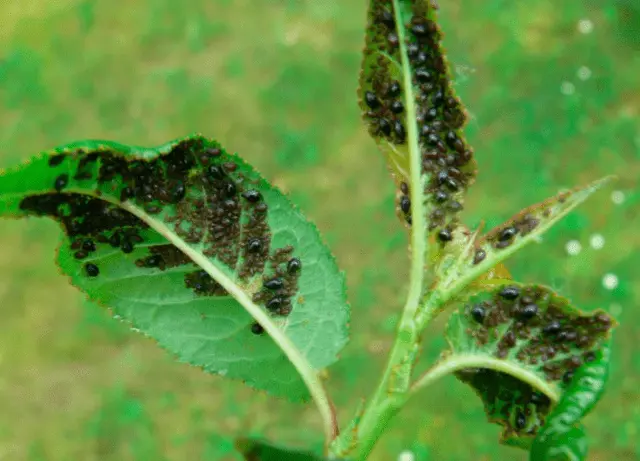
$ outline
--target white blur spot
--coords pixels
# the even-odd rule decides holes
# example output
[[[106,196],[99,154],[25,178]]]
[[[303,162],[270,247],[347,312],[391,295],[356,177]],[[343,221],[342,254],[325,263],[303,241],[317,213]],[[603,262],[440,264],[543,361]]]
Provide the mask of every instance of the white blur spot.
[[[622,191],[616,190],[611,193],[611,199],[614,204],[619,205],[623,203],[625,199],[625,195]]]
[[[582,251],[582,246],[579,241],[575,240],[571,240],[566,243],[565,248],[566,251],[569,255],[574,256],[578,254]]]
[[[603,285],[605,289],[611,290],[615,289],[618,285],[619,281],[617,276],[615,274],[610,273],[606,274],[605,274],[602,280]]]
[[[592,32],[594,27],[593,23],[591,20],[587,19],[581,19],[578,23],[578,31],[583,34],[588,34]]]
[[[570,82],[566,81],[561,84],[561,88],[560,89],[562,94],[567,95],[571,95],[575,93],[575,85]]]
[[[543,239],[542,235],[535,235],[532,239],[534,242],[539,244],[543,243]]]
[[[593,234],[590,238],[590,245],[593,249],[597,250],[602,249],[605,243],[605,241],[604,237],[600,234]]]
[[[609,307],[609,311],[614,317],[618,317],[622,312],[622,307],[620,304],[616,303],[612,303]]]
[[[415,461],[415,456],[413,452],[408,450],[405,450],[400,453],[397,459],[397,461]]]
[[[577,76],[580,80],[585,81],[589,79],[591,77],[592,73],[591,69],[585,66],[581,66],[578,70],[577,72]]]

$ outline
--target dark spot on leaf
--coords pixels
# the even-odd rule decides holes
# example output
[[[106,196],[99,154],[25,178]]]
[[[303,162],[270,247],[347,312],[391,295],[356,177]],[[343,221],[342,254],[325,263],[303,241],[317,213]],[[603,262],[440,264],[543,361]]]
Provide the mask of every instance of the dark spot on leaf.
[[[97,265],[91,263],[87,263],[84,267],[86,272],[89,277],[97,277],[100,273],[99,269]]]

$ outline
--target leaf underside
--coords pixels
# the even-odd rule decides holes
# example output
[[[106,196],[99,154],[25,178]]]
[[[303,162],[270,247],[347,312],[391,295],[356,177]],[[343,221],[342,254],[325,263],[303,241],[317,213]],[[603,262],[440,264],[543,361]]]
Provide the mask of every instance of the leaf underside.
[[[261,308],[317,370],[335,362],[338,351],[346,344],[349,312],[345,297],[344,278],[316,230],[284,196],[237,156],[228,154],[218,143],[195,134],[155,148],[138,148],[105,141],[78,142],[45,152],[18,168],[0,174],[0,217],[48,216],[61,223],[64,233],[57,260],[63,273],[92,300],[107,306],[115,315],[186,362],[211,372],[242,380],[253,387],[295,400],[308,398],[306,387],[284,354],[234,297],[167,238],[177,239],[201,255]],[[131,207],[139,212],[138,217],[122,207]],[[161,225],[167,232],[158,232],[153,224]]]
[[[579,368],[572,381],[560,400],[549,415],[544,426],[539,432],[532,445],[530,461],[582,461],[586,459],[587,450],[586,435],[582,427],[577,424],[587,413],[591,411],[603,394],[605,386],[609,373],[610,351],[609,345],[605,345],[595,353],[595,359]]]
[[[489,420],[503,426],[502,443],[528,449],[553,407],[553,402],[572,385],[575,374],[582,366],[595,361],[606,344],[615,321],[603,310],[585,314],[548,288],[536,285],[524,285],[505,280],[502,285],[496,284],[492,289],[477,295],[452,315],[447,326],[446,335],[451,348],[446,357],[450,360],[456,357],[471,356],[500,361],[501,371],[489,368],[463,369],[455,374],[458,378],[472,387],[483,401]]]
[[[458,217],[466,190],[475,179],[476,166],[472,150],[465,141],[462,130],[467,118],[465,110],[454,91],[451,77],[441,44],[442,34],[435,20],[435,8],[429,0],[375,0],[370,2],[367,31],[358,94],[363,118],[369,132],[385,155],[397,188],[397,212],[400,219],[410,225],[424,227],[439,244],[430,246],[430,257],[437,255],[448,242],[456,239],[456,231],[461,230]],[[412,181],[410,153],[412,144],[418,150],[419,160],[413,164],[419,171],[420,182]],[[418,200],[424,209],[425,222],[415,222],[411,201]]]

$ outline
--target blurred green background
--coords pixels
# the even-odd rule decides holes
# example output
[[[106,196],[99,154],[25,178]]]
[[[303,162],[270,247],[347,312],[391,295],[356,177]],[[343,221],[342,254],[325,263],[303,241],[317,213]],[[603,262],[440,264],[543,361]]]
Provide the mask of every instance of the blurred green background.
[[[7,166],[44,149],[77,139],[101,138],[139,145],[156,145],[194,131],[216,138],[227,148],[240,153],[293,198],[319,226],[347,273],[353,313],[352,341],[331,373],[330,389],[346,422],[360,398],[371,393],[390,345],[407,284],[407,237],[394,216],[394,193],[382,159],[360,122],[355,95],[365,15],[365,0],[1,0],[0,5],[0,165]],[[640,460],[640,355],[639,338],[640,263],[640,2],[636,0],[535,0],[441,0],[441,19],[459,93],[473,116],[466,131],[476,150],[481,174],[469,197],[465,220],[474,227],[483,217],[491,227],[525,206],[567,188],[614,172],[620,178],[508,264],[517,279],[549,284],[587,310],[602,306],[619,318],[610,391],[586,422],[592,443],[591,460]],[[65,283],[52,261],[59,233],[52,221],[0,222],[0,459],[19,461],[106,460],[234,460],[229,439],[247,433],[300,447],[320,445],[316,409],[273,400],[262,394],[178,363],[148,340],[129,331]],[[403,450],[413,450],[417,460],[526,460],[526,453],[497,445],[499,428],[486,423],[479,399],[451,376],[430,389],[397,418],[371,459],[394,461]],[[439,321],[426,336],[424,366],[444,344]]]

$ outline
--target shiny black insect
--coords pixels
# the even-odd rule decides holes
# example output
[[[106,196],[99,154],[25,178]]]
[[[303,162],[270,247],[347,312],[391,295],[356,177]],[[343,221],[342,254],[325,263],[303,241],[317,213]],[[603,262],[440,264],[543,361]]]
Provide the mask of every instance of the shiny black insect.
[[[389,87],[387,93],[390,97],[394,97],[398,96],[401,92],[401,87],[398,81],[393,81]]]
[[[400,101],[395,101],[391,104],[390,108],[393,113],[399,114],[403,112],[404,110],[404,106],[402,102]]]
[[[519,317],[524,320],[528,320],[536,316],[539,310],[538,306],[535,304],[529,304],[522,307],[519,312]]]
[[[486,257],[486,251],[482,249],[477,249],[474,256],[473,261],[473,265],[478,264],[483,261]]]
[[[219,180],[223,179],[225,175],[223,171],[219,166],[215,165],[210,165],[207,170],[207,173],[210,178],[215,180]]]
[[[257,190],[251,189],[242,193],[242,195],[248,202],[252,203],[256,203],[260,201],[262,197],[260,193]]]
[[[378,121],[378,127],[380,131],[383,135],[388,136],[391,134],[391,126],[388,120],[384,118],[380,118]]]
[[[416,68],[415,74],[416,80],[421,83],[426,83],[432,80],[433,79],[433,75],[428,70],[421,68],[417,69]]]
[[[518,232],[518,228],[512,226],[506,228],[502,230],[498,238],[499,242],[504,242],[509,240],[513,238]]]
[[[275,278],[264,282],[264,287],[270,290],[278,290],[283,288],[284,286],[284,282],[283,280],[279,278]]]
[[[451,232],[450,230],[445,228],[445,229],[440,230],[438,234],[438,237],[440,241],[445,242],[451,241],[453,237]]]
[[[173,202],[177,202],[183,199],[186,193],[185,185],[181,182],[179,182],[175,184],[171,190],[171,199]]]
[[[228,197],[232,197],[236,195],[237,189],[234,183],[229,182],[224,185],[224,189],[225,195]]]
[[[260,239],[254,238],[248,240],[247,245],[247,251],[252,253],[256,253],[259,252],[262,247],[262,243]]]
[[[300,259],[298,258],[293,258],[288,261],[287,266],[287,271],[289,274],[293,274],[297,272],[301,269],[302,265]]]
[[[256,322],[251,325],[251,332],[256,335],[261,335],[263,334],[265,330],[264,329],[260,324]]]
[[[405,195],[403,195],[400,200],[400,206],[401,210],[405,213],[409,213],[411,209],[411,202],[409,198]]]
[[[83,250],[90,252],[96,251],[96,246],[92,239],[88,239],[84,241],[82,245]]]
[[[98,276],[100,272],[98,266],[95,266],[97,265],[91,263],[87,263],[84,267],[86,274],[91,277],[96,277]]]
[[[60,165],[63,161],[66,155],[62,154],[57,154],[59,155],[54,155],[49,157],[48,162],[49,167],[54,167]]]
[[[556,334],[561,330],[561,326],[559,322],[554,320],[555,321],[552,321],[543,328],[543,333],[547,335],[552,335]]]
[[[54,188],[57,192],[61,192],[68,184],[69,177],[68,174],[60,174],[55,180],[54,184]]]
[[[470,312],[473,319],[478,323],[482,324],[484,320],[486,313],[484,308],[480,305],[474,305],[471,310]]]
[[[365,102],[369,108],[374,109],[378,108],[380,105],[380,103],[378,99],[374,93],[370,91],[366,91],[364,97]]]
[[[282,305],[284,303],[284,299],[282,297],[276,296],[268,301],[266,305],[266,308],[270,311],[275,311],[279,309]]]
[[[518,287],[514,286],[506,286],[499,292],[499,296],[500,296],[505,299],[509,300],[513,300],[517,298],[520,294],[520,290]]]
[[[121,250],[126,254],[133,252],[134,248],[133,244],[132,243],[129,239],[125,238],[121,243]]]

